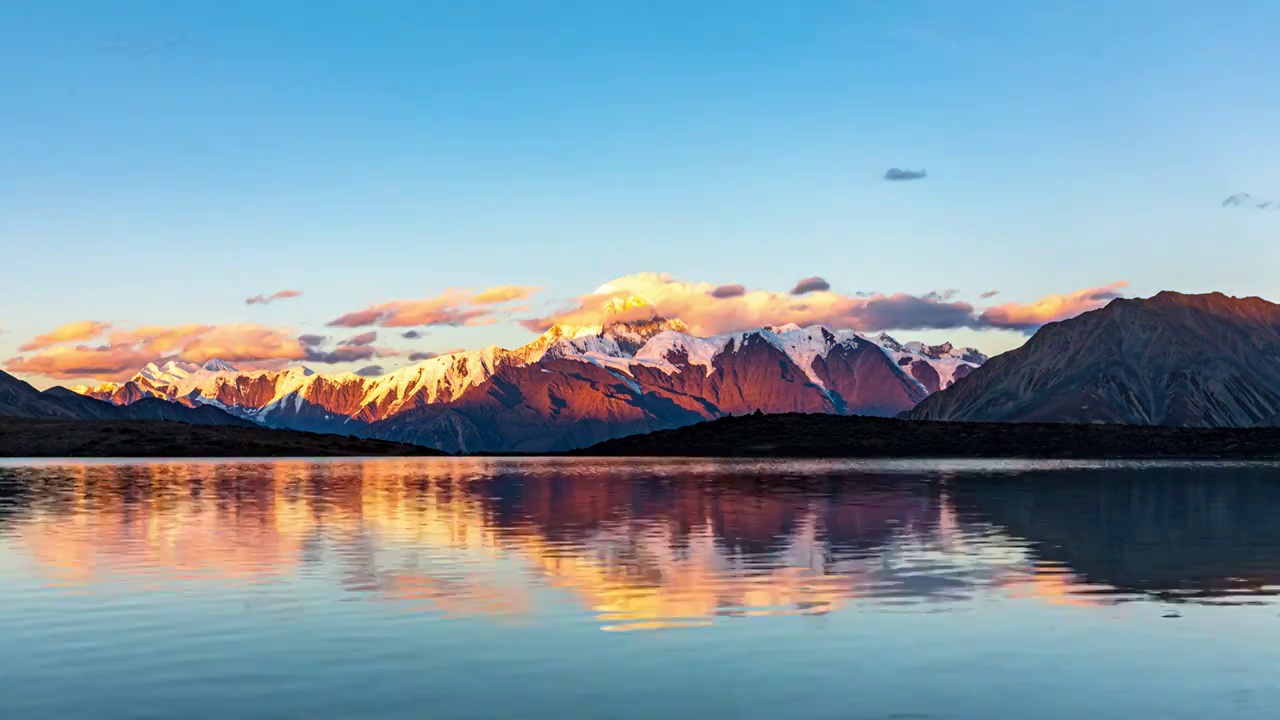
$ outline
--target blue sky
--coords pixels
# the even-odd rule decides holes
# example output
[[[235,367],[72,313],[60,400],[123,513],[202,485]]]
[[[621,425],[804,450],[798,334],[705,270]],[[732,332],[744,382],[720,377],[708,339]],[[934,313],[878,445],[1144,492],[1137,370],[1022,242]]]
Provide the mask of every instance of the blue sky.
[[[954,287],[976,305],[978,292],[999,289],[997,301],[1022,302],[1126,279],[1134,296],[1170,289],[1280,298],[1280,212],[1220,205],[1237,191],[1280,201],[1279,3],[1238,1],[1226,9],[1199,2],[966,3],[934,2],[359,2],[84,2],[17,0],[0,5],[0,159],[0,244],[6,270],[0,290],[0,360],[33,336],[71,321],[93,319],[126,325],[256,323],[310,333],[338,315],[376,303],[434,296],[451,287],[542,286],[537,303],[568,301],[615,277],[649,271],[694,281],[785,291],[801,278],[821,274],[837,292],[925,293]],[[523,342],[531,333],[513,322],[470,328],[435,328],[415,349]],[[1022,336],[1001,331],[937,330],[903,333],[1006,350]],[[889,167],[928,169],[925,181],[890,183],[880,179]],[[299,298],[246,307],[244,298],[287,288],[303,290]]]

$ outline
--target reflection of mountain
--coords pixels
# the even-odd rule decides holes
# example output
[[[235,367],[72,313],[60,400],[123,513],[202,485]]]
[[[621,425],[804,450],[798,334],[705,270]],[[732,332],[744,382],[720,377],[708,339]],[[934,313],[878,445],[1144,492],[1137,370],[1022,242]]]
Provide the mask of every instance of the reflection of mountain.
[[[1255,588],[1280,567],[1280,533],[1265,526],[1277,492],[1256,479],[1173,482],[1139,476],[1023,476],[1006,482],[957,475],[945,484],[902,475],[860,475],[814,467],[767,469],[711,463],[521,462],[454,459],[428,462],[386,461],[324,463],[87,465],[0,470],[0,546],[19,547],[51,582],[81,586],[124,578],[149,584],[276,582],[323,579],[349,594],[452,615],[531,613],[547,602],[547,588],[590,610],[606,628],[629,629],[708,622],[722,616],[828,612],[848,603],[950,601],[1024,585],[1047,599],[1079,597],[1080,580],[1147,592],[1193,587],[1219,592],[1239,589],[1225,577],[1246,577]]]
[[[1065,564],[1087,583],[1106,587],[1100,593],[1142,592],[1165,596],[1221,597],[1225,595],[1280,594],[1280,490],[1274,469],[1188,469],[1108,470],[1063,474],[1041,474],[954,483],[951,493],[963,522],[988,522],[1028,541],[1032,558],[1043,565]]]

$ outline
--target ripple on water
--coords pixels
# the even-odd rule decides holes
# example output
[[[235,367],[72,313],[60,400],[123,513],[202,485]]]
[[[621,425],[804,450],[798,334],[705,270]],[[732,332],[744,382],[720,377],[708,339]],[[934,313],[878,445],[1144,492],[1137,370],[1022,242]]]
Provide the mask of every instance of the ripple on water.
[[[1237,717],[1261,717],[1275,696],[1260,670],[1280,661],[1276,603],[1280,574],[1280,473],[1268,465],[987,462],[771,462],[431,459],[427,460],[4,464],[0,473],[0,696],[14,717],[200,717],[215,705],[225,717],[420,717],[552,716],[571,706],[588,716],[651,717],[694,712],[761,718],[802,711],[809,717],[879,717],[918,712],[938,717],[1200,717],[1233,709]]]

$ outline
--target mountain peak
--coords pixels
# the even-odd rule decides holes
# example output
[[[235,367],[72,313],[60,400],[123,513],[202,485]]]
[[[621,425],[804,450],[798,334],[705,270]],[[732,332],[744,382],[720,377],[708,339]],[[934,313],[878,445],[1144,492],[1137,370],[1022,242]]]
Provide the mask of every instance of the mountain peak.
[[[1044,326],[1021,347],[993,359],[963,383],[928,398],[910,413],[911,418],[932,420],[1109,423],[1236,427],[1248,427],[1280,413],[1280,306],[1255,297],[1236,298],[1217,293],[1192,295],[1167,291],[1145,299],[1116,299],[1103,308]]]
[[[213,358],[204,363],[201,369],[208,372],[235,372],[238,370],[229,364],[217,358]]]

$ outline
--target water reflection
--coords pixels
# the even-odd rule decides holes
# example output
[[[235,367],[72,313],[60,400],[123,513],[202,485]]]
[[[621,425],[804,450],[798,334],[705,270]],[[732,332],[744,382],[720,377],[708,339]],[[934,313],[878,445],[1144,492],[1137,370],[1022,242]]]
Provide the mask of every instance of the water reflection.
[[[991,592],[1079,605],[1144,600],[1191,602],[1260,602],[1275,594],[1280,579],[1280,475],[1270,468],[1105,468],[1067,472],[998,472],[933,469],[883,471],[835,464],[628,463],[624,461],[512,461],[459,459],[422,461],[100,464],[0,468],[0,548],[29,563],[45,584],[78,592],[120,582],[151,588],[314,581],[349,598],[401,603],[406,611],[519,618],[561,607],[590,612],[603,629],[624,630],[711,624],[742,616],[828,613],[857,602],[908,610],[945,608]]]

